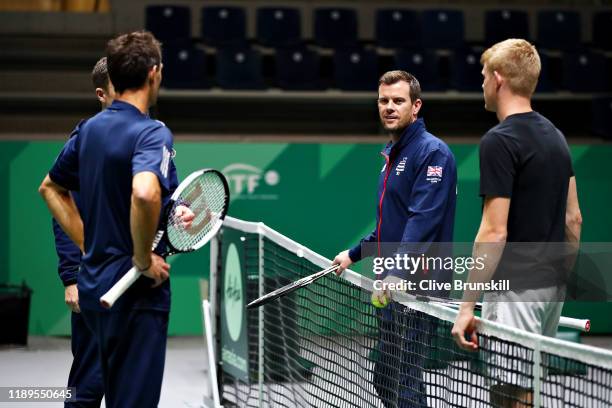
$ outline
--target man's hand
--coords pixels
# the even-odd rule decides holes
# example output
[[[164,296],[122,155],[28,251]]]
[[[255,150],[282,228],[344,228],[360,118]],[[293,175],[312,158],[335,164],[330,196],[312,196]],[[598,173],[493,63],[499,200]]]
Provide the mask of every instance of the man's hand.
[[[377,298],[380,304],[386,304],[392,300],[392,293],[388,288],[388,284],[393,283],[399,283],[403,280],[401,278],[394,276],[386,276],[382,281],[386,288],[378,290],[374,289],[373,288],[372,299]]]
[[[190,228],[195,217],[195,215],[191,209],[186,206],[180,205],[175,208],[175,217],[179,219],[183,228],[188,229]]]
[[[458,346],[463,349],[469,351],[476,351],[478,348],[478,340],[476,332],[477,328],[477,321],[474,315],[473,308],[473,304],[470,302],[466,302],[461,305],[453,327],[451,333]],[[466,341],[466,334],[471,339]]]
[[[339,267],[336,271],[335,274],[340,275],[344,270],[349,268],[353,263],[349,256],[349,250],[347,250],[340,252],[334,259],[331,265],[339,265]]]
[[[79,300],[78,292],[76,283],[65,287],[65,302],[72,311],[76,313],[80,313]]]
[[[169,277],[169,273],[170,265],[166,263],[164,259],[158,255],[152,252],[151,257],[151,263],[149,267],[145,270],[140,270],[144,275],[154,280],[155,281],[152,287],[156,287],[162,284]]]

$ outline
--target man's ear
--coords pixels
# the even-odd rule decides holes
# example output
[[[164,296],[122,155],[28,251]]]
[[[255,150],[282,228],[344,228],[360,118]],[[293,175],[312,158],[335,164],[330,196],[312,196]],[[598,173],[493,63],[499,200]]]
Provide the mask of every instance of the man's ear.
[[[100,103],[104,103],[106,95],[105,92],[102,88],[96,88],[95,91],[97,98],[98,99]]]
[[[148,73],[148,79],[149,83],[153,83],[155,79],[155,77],[159,69],[159,66],[157,65],[153,65],[155,66],[151,67]]]
[[[493,75],[495,80],[497,89],[499,89],[502,85],[505,80],[499,73],[498,71],[493,71]]]
[[[422,100],[420,99],[416,99],[413,104],[413,111],[415,116],[418,115],[419,112],[422,106]]]

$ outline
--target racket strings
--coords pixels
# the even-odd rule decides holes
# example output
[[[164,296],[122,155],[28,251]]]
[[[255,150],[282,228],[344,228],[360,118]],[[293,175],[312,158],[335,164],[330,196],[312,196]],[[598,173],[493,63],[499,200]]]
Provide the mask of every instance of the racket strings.
[[[222,215],[226,202],[226,194],[223,181],[214,173],[204,173],[189,184],[179,196],[170,211],[167,229],[168,239],[174,248],[180,251],[191,251],[212,230]],[[186,208],[194,214],[194,219],[187,225],[180,214],[186,209],[180,209],[181,206]]]

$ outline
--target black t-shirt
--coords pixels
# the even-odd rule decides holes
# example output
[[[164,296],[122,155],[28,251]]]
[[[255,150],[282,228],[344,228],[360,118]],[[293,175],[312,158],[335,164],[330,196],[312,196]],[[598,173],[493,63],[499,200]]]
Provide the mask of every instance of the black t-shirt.
[[[510,206],[507,225],[507,246],[494,278],[499,279],[510,279],[510,289],[551,286],[560,280],[560,272],[552,261],[550,254],[555,252],[556,244],[565,242],[565,218],[569,181],[574,174],[568,145],[562,133],[547,119],[535,111],[507,116],[505,120],[488,131],[483,137],[480,144],[480,196],[485,197],[510,197]],[[520,257],[511,256],[511,252],[517,252],[521,253]],[[542,243],[537,245],[513,243]]]

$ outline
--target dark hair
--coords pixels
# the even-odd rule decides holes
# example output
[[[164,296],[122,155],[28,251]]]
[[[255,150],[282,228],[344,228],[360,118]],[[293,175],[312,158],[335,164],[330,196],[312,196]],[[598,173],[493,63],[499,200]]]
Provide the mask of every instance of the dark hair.
[[[161,45],[150,32],[144,31],[138,31],[127,34],[124,34],[112,39],[108,42],[106,51],[108,71],[110,79],[114,86],[117,93],[121,93],[128,89],[137,89],[142,87],[145,83],[150,69],[156,65],[159,67],[161,63]]]
[[[379,86],[384,84],[387,85],[391,85],[403,81],[409,83],[409,95],[412,103],[413,102],[421,98],[421,88],[419,83],[417,79],[411,74],[405,71],[399,70],[395,70],[393,71],[389,71],[383,74],[380,78],[378,84]]]
[[[107,92],[108,90],[108,86],[109,82],[107,64],[107,57],[103,57],[98,60],[93,69],[91,75],[92,81],[95,88],[101,88]]]

